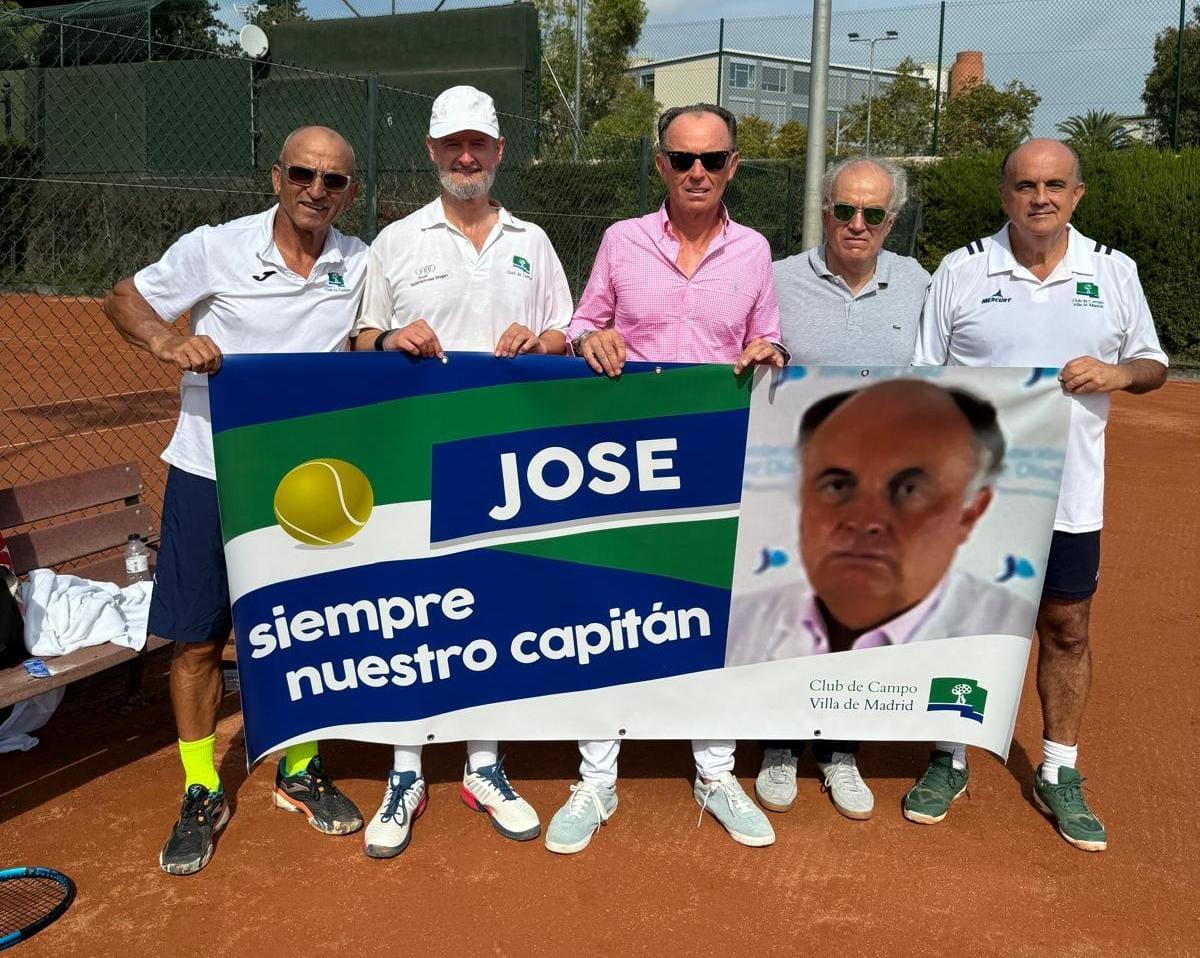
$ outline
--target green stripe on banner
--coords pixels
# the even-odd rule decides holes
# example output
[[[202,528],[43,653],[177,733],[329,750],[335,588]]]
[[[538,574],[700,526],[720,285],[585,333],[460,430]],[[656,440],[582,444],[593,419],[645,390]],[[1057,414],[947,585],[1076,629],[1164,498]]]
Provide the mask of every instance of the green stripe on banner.
[[[249,531],[274,525],[273,496],[280,478],[296,465],[314,458],[339,458],[353,463],[370,478],[376,505],[429,499],[433,444],[528,429],[745,409],[750,405],[750,376],[733,377],[728,366],[710,365],[631,375],[613,381],[606,377],[511,384],[427,395],[221,431],[214,436],[214,450],[219,463],[222,530],[226,542]],[[320,389],[319,382],[295,383],[295,388]]]
[[[719,519],[628,527],[573,534],[569,536],[491,547],[497,550],[537,557],[633,572],[651,574],[723,589],[731,588],[738,522],[736,518]]]

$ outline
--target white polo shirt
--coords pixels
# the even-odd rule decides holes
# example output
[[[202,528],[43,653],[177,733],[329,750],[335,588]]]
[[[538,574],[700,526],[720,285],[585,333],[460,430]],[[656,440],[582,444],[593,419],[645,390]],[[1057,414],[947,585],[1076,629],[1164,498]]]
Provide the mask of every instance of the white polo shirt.
[[[178,239],[158,262],[134,274],[134,285],[163,321],[171,322],[190,309],[190,328],[193,335],[208,335],[224,354],[275,352],[332,352],[344,349],[361,303],[368,248],[361,240],[330,228],[324,248],[308,277],[302,277],[289,270],[273,239],[276,208],[216,226],[202,226]],[[161,458],[188,473],[215,479],[208,393],[208,374],[184,373],[180,382],[181,410],[175,433]]]
[[[363,308],[356,328],[394,329],[423,318],[435,332],[444,349],[492,353],[503,332],[516,321],[539,335],[554,328],[565,332],[574,308],[563,268],[545,232],[536,225],[519,220],[500,207],[497,222],[480,250],[447,221],[440,197],[419,210],[383,229],[371,246]]]
[[[1043,282],[1017,262],[1010,247],[1007,223],[999,232],[947,255],[932,277],[915,346],[913,365],[1062,367],[1071,360],[1086,355],[1111,364],[1146,358],[1167,364],[1133,260],[1070,229],[1065,257]],[[1109,393],[1074,396],[1055,529],[1075,533],[1099,530],[1103,522],[1104,436],[1110,401]]]

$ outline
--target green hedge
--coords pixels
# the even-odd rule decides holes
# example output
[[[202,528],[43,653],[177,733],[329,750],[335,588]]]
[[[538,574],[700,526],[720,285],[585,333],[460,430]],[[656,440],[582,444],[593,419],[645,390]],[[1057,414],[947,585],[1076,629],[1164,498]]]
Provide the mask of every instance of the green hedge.
[[[35,177],[39,164],[39,155],[34,147],[14,140],[0,140],[0,169],[5,175],[0,181],[0,271],[21,271],[25,264],[33,182],[19,177]]]
[[[1124,252],[1138,263],[1139,272],[1163,345],[1175,363],[1200,365],[1200,229],[1196,222],[1200,204],[1200,148],[1176,154],[1145,148],[1082,156],[1086,192],[1072,220],[1082,233]],[[976,238],[995,232],[1005,222],[998,198],[998,171],[1002,153],[949,159],[913,168],[913,186],[921,201],[923,221],[917,248],[917,256],[931,272],[944,255]]]

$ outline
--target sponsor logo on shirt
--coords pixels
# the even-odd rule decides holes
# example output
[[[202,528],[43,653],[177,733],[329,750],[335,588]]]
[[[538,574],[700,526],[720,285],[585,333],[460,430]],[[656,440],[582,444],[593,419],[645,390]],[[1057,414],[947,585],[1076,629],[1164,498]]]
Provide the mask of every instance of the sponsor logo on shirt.
[[[269,277],[276,274],[276,270],[266,270],[260,274],[252,274],[252,278],[256,281],[261,283]]]
[[[340,273],[331,271],[327,275],[327,282],[325,288],[326,291],[347,291],[344,275]]]
[[[505,269],[505,275],[516,277],[527,280],[531,280],[531,265],[528,259],[515,254],[512,258],[511,265]]]
[[[1100,297],[1100,289],[1098,284],[1087,282],[1077,282],[1076,286],[1075,295],[1072,300],[1072,305],[1096,308],[1103,307],[1104,302]]]
[[[513,266],[514,266],[528,275],[530,272],[530,264],[528,260],[520,256],[514,255],[512,259]]]
[[[987,699],[987,690],[981,687],[975,679],[955,677],[935,677],[931,681],[927,711],[956,711],[964,718],[982,723]]]
[[[418,267],[414,271],[414,278],[409,284],[411,288],[433,281],[442,280],[448,277],[448,272],[436,273],[438,267],[434,264],[428,264]]]
[[[981,304],[1002,304],[1011,302],[1012,298],[1003,296],[1002,289],[998,288],[992,295],[981,299]]]

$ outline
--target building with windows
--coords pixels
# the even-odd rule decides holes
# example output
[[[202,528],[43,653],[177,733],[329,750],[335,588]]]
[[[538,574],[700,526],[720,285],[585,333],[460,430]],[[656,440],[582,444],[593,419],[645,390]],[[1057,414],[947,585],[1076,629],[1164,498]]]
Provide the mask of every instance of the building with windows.
[[[723,50],[667,59],[635,61],[627,70],[640,86],[650,89],[664,109],[699,102],[714,102],[729,109],[738,118],[755,115],[778,127],[792,119],[808,126],[811,61],[736,50]],[[834,130],[840,125],[842,113],[850,106],[867,98],[872,75],[866,66],[830,64],[827,100],[828,125]],[[873,75],[876,95],[896,75],[895,71],[876,68]],[[936,68],[930,65],[921,68],[920,80],[932,89],[937,79]],[[942,90],[946,91],[948,70],[943,70]]]

